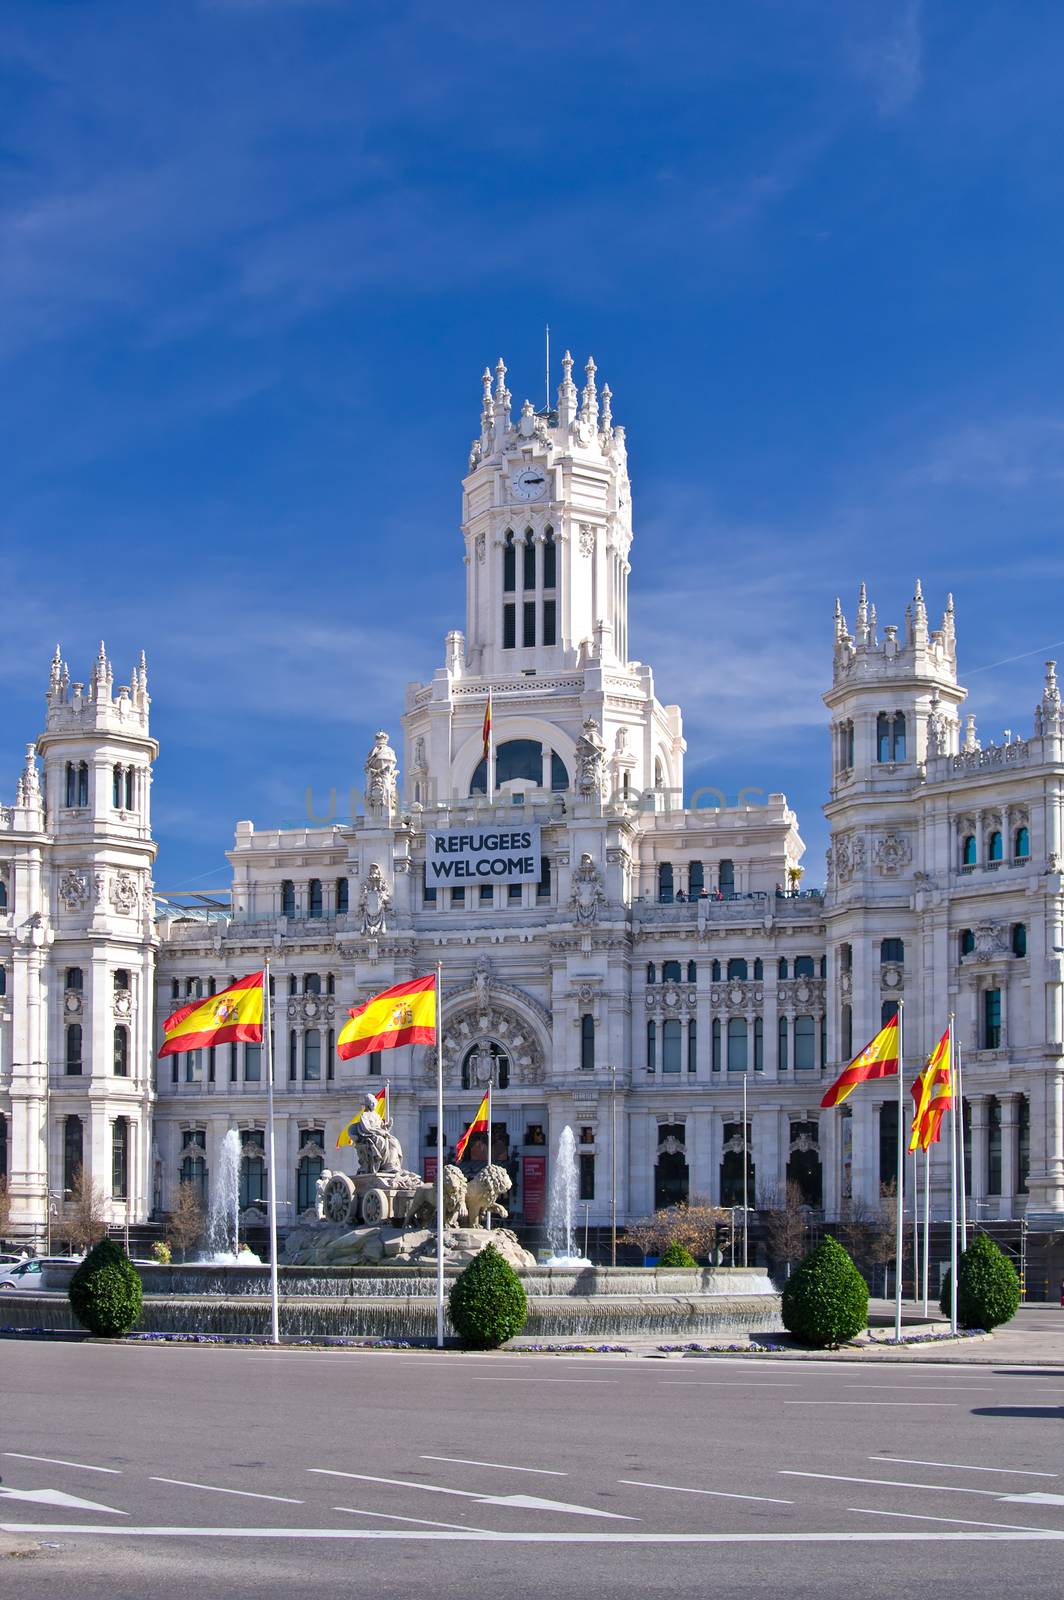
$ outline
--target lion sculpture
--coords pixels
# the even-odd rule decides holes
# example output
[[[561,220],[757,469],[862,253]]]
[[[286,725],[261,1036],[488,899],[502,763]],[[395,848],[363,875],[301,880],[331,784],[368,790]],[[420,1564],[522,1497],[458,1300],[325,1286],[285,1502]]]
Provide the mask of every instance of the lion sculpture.
[[[461,1226],[473,1228],[483,1227],[489,1214],[505,1219],[509,1214],[499,1202],[513,1187],[506,1169],[491,1163],[468,1181],[458,1166],[449,1164],[443,1168],[444,1226],[450,1228]],[[407,1213],[406,1222],[428,1224],[436,1217],[436,1184],[425,1182],[415,1194]]]
[[[499,1203],[501,1197],[509,1193],[512,1187],[510,1176],[504,1168],[493,1163],[488,1165],[468,1181],[465,1198],[465,1225],[472,1228],[483,1227],[489,1214],[504,1219],[508,1218],[508,1211]]]
[[[444,1227],[454,1227],[459,1226],[465,1207],[468,1181],[457,1165],[446,1164],[443,1169]],[[425,1182],[415,1193],[406,1214],[407,1223],[429,1224],[435,1219],[437,1189],[435,1183]]]

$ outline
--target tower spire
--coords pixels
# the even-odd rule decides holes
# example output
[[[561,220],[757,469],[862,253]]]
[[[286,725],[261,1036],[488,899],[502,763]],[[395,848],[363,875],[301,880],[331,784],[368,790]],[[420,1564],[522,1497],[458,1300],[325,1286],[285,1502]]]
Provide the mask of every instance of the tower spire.
[[[567,348],[562,360],[563,378],[558,390],[558,420],[560,428],[567,428],[572,425],[576,414],[577,392],[572,379],[573,358]]]
[[[593,357],[589,357],[585,367],[586,380],[582,395],[581,418],[593,425],[597,424],[598,416],[598,403],[595,376],[597,370]]]

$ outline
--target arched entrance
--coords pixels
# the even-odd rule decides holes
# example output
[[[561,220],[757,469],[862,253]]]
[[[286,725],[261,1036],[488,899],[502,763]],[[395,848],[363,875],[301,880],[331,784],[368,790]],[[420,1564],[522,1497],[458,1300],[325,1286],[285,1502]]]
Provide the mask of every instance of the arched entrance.
[[[660,1124],[655,1173],[654,1206],[656,1210],[687,1202],[689,1195],[689,1172],[685,1147],[685,1123]]]
[[[803,1205],[820,1208],[823,1200],[822,1169],[818,1146],[818,1126],[816,1121],[791,1122],[790,1131],[789,1157],[786,1170],[787,1183],[796,1185],[800,1192]]]

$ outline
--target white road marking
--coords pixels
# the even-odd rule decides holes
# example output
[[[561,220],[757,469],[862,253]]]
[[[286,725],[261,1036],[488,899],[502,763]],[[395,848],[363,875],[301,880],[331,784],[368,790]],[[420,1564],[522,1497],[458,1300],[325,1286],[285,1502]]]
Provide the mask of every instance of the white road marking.
[[[897,1382],[889,1384],[885,1383],[869,1383],[859,1382],[845,1384],[844,1387],[849,1390],[881,1389],[899,1391],[907,1388],[911,1389],[915,1387],[917,1392],[924,1393],[934,1393],[934,1386],[928,1385],[915,1386]],[[993,1392],[993,1386],[984,1385],[950,1384],[950,1392]]]
[[[523,1466],[518,1466],[473,1460],[466,1458],[455,1458],[424,1454],[419,1459],[459,1464],[466,1464],[498,1470],[556,1476],[568,1476],[567,1472],[550,1469],[535,1469]]]
[[[421,1526],[466,1531],[466,1525],[453,1524],[425,1518],[419,1518],[339,1506],[332,1508],[335,1512],[345,1513],[353,1515],[414,1524]]]
[[[853,1401],[821,1399],[787,1400],[782,1403],[793,1405],[821,1405],[875,1407],[924,1407],[937,1406],[954,1407],[959,1403],[948,1401],[891,1401],[887,1402],[875,1401]]]
[[[295,1504],[305,1504],[303,1500],[290,1497],[242,1490],[187,1481],[153,1476],[148,1480],[171,1485],[258,1499]]]
[[[471,1374],[471,1381],[486,1381],[520,1383],[557,1383],[582,1385],[587,1384],[618,1384],[620,1379],[580,1378],[568,1378],[509,1376],[505,1376],[494,1374]]]
[[[1000,1501],[1037,1505],[1058,1506],[1064,1505],[1064,1495],[1043,1492],[1035,1492],[1007,1494],[999,1496]]]
[[[1002,1468],[952,1463],[946,1463],[910,1458],[898,1458],[880,1455],[867,1458],[872,1461],[884,1462],[888,1464],[913,1464],[946,1469],[987,1472],[1009,1475],[1033,1476],[1047,1478],[1057,1478],[1058,1474],[1027,1469]]]
[[[142,1526],[0,1523],[0,1532],[22,1534],[167,1538],[215,1538],[241,1540],[444,1542],[618,1546],[704,1545],[873,1543],[884,1544],[1064,1541],[1064,1529],[962,1531],[926,1531],[909,1529],[882,1533],[850,1531],[668,1533],[583,1531],[536,1531],[502,1532],[480,1529],[461,1531],[409,1531],[398,1529],[211,1527],[151,1525]]]
[[[81,1509],[105,1512],[115,1515],[125,1516],[129,1513],[113,1507],[51,1489],[29,1490],[0,1485],[0,1498],[26,1501],[42,1505],[50,1505],[72,1509]]]
[[[524,1495],[494,1495],[408,1480],[397,1480],[376,1475],[352,1473],[335,1469],[319,1469],[309,1468],[308,1472],[385,1485],[406,1487],[471,1499],[481,1504],[569,1513],[621,1520],[640,1520],[626,1515]]]
[[[777,1504],[793,1505],[793,1500],[762,1496],[758,1496],[682,1486],[668,1485],[640,1480],[617,1480],[622,1484],[660,1489],[670,1492],[677,1492]]]
[[[761,1382],[756,1378],[752,1378],[748,1383],[738,1379],[725,1380],[662,1380],[658,1382],[657,1387],[719,1386],[748,1388],[755,1387],[759,1390],[768,1388],[791,1387],[798,1386],[797,1382]]]
[[[967,1526],[986,1528],[1004,1528],[1025,1531],[1036,1531],[1028,1525],[1017,1525],[994,1523],[958,1517],[937,1517],[926,1514],[865,1508],[846,1508],[851,1512],[882,1517],[905,1518],[940,1523],[962,1523]]]
[[[4,1451],[4,1457],[58,1465],[112,1475],[122,1475],[119,1469],[74,1462],[58,1458],[50,1458],[18,1452]]]
[[[789,1469],[779,1469],[781,1475],[882,1486],[913,1488],[928,1492],[950,1492],[972,1494],[1000,1499],[1000,1491],[978,1489],[956,1486],[935,1485],[895,1480],[885,1480]]]

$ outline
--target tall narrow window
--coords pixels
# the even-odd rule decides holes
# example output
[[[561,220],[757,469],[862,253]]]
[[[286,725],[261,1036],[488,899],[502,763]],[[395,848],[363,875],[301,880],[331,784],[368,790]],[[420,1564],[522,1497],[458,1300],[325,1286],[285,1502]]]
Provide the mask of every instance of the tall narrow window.
[[[892,754],[891,759],[896,762],[904,762],[906,758],[906,719],[904,713],[898,711],[893,718],[892,733]]]
[[[0,1113],[0,1180],[7,1180],[9,1168],[8,1159],[8,1125],[6,1116]]]
[[[789,964],[787,958],[779,958],[778,965],[778,971],[777,975],[779,979],[787,979],[789,975]]]
[[[83,973],[82,969],[75,967],[66,969],[65,980],[65,986],[68,991],[72,991],[80,993],[83,989]]]
[[[755,958],[753,965],[753,977],[755,981],[764,979],[764,966],[762,958]]]
[[[964,837],[962,844],[962,865],[966,867],[975,866],[977,861],[977,847],[975,835],[969,834]]]
[[[349,908],[349,881],[345,876],[336,880],[335,889],[336,910],[338,915],[348,914]]]
[[[65,1196],[69,1197],[82,1173],[83,1163],[83,1125],[80,1117],[76,1115],[68,1115],[64,1122],[64,1154],[63,1179]]]
[[[662,1030],[663,1038],[662,1061],[662,1072],[668,1074],[679,1074],[681,1070],[681,1025],[679,1020],[671,1018],[664,1021]]]
[[[553,530],[548,526],[545,531],[543,550],[543,589],[552,591],[556,586],[556,548]]]
[[[891,759],[891,719],[885,712],[877,715],[876,730],[877,763],[888,763]]]
[[[652,1019],[647,1022],[646,1036],[647,1040],[647,1072],[654,1072],[656,1068],[656,1022]]]
[[[423,879],[422,902],[424,907],[435,907],[437,903],[437,890],[435,885],[429,884],[427,879]]]
[[[693,1018],[688,1021],[687,1028],[687,1068],[689,1073],[697,1072],[697,1022]]]
[[[78,1023],[67,1024],[65,1039],[65,1070],[67,1075],[81,1075],[83,1070],[82,1061],[82,1025]]]
[[[114,1074],[120,1076],[129,1076],[129,1033],[127,1027],[119,1025],[114,1028],[113,1045],[113,1066]]]
[[[595,1066],[595,1024],[593,1016],[585,1013],[581,1018],[581,1070],[586,1071],[593,1071]]]
[[[85,807],[89,804],[88,781],[88,768],[86,762],[80,762],[78,768],[78,778],[77,801],[78,807]]]
[[[536,897],[538,902],[545,903],[550,901],[551,893],[551,864],[549,856],[543,855],[541,859],[541,875],[537,887]],[[487,887],[489,892],[488,897],[490,902],[492,893],[491,885],[481,887]]]
[[[754,1060],[753,1064],[755,1072],[760,1072],[764,1070],[764,1055],[763,1018],[758,1014],[754,1019]]]
[[[999,1049],[1001,1044],[1001,991],[997,988],[985,990],[983,996],[983,1038],[982,1045],[984,1049]]]
[[[296,1082],[298,1078],[298,1033],[296,1029],[289,1029],[288,1067],[288,1078],[290,1083]]]
[[[296,913],[295,886],[292,880],[283,880],[281,887],[281,914],[286,917],[294,918]]]
[[[125,792],[125,809],[129,811],[134,810],[134,768],[131,766],[126,768],[124,784]]]
[[[6,968],[0,965],[0,998],[6,997],[7,991],[7,979]]]
[[[514,649],[516,645],[516,608],[514,603],[505,603],[503,609],[503,635],[502,648],[507,649]]]
[[[381,1052],[376,1051],[369,1054],[367,1071],[369,1076],[382,1076],[382,1059]]]
[[[689,886],[689,897],[693,899],[701,896],[704,892],[705,881],[704,874],[704,867],[702,861],[697,860],[690,863],[688,880]]]
[[[882,1002],[881,1009],[881,1027],[885,1027],[898,1013],[898,1001],[895,999],[887,999]]]
[[[814,1018],[808,1014],[794,1018],[794,1070],[814,1070],[816,1065],[815,1056],[816,1036]]]
[[[718,1073],[721,1069],[721,1024],[719,1018],[713,1018],[711,1026],[711,1070]]]
[[[1002,1193],[1002,1128],[1001,1103],[996,1097],[992,1096],[986,1101],[987,1119],[987,1193],[996,1196]]]
[[[1003,858],[1003,840],[1001,830],[993,830],[989,837],[988,860],[992,862],[1000,862]]]
[[[975,935],[973,929],[963,929],[959,936],[959,953],[962,958],[973,953],[976,947]]]
[[[557,642],[556,617],[556,602],[552,597],[543,601],[543,613],[542,642],[544,646],[554,646]]]
[[[304,975],[303,984],[303,994],[310,995],[320,996],[322,993],[322,979],[320,973],[314,972],[309,972]]]
[[[126,1200],[128,1196],[129,1138],[129,1123],[126,1117],[118,1116],[112,1126],[112,1198]]]
[[[788,1019],[786,1015],[780,1015],[777,1024],[777,1072],[783,1072],[788,1070]]]
[[[730,1018],[727,1025],[727,1071],[746,1072],[748,1063],[748,1032],[747,1023],[744,1018]]]
[[[729,859],[721,859],[718,870],[718,884],[721,895],[726,898],[733,896],[735,891],[735,879],[734,862]]]
[[[326,1079],[330,1080],[334,1079],[336,1051],[335,1030],[329,1029],[326,1035]]]
[[[123,773],[120,764],[113,767],[112,780],[112,804],[115,809],[121,809],[123,802]]]
[[[527,529],[525,535],[523,546],[523,559],[522,563],[523,573],[523,589],[528,592],[536,588],[535,555],[535,547],[532,529]]]
[[[1030,837],[1027,826],[1022,826],[1015,832],[1014,843],[1014,857],[1018,860],[1028,859],[1030,855]]]
[[[1015,956],[1022,958],[1027,956],[1027,929],[1025,924],[1017,923],[1012,927],[1011,942],[1012,951]]]
[[[1017,1129],[1016,1185],[1018,1194],[1028,1193],[1028,1180],[1030,1161],[1030,1102],[1028,1096],[1020,1094],[1017,1101]]]
[[[321,918],[323,914],[323,894],[321,881],[313,877],[309,882],[308,889],[308,918]]]
[[[321,1034],[319,1029],[308,1029],[304,1035],[304,1071],[303,1075],[305,1081],[320,1081],[321,1075]]]
[[[244,1077],[246,1082],[259,1082],[261,1078],[262,1045],[258,1043],[246,1043],[244,1047]]]
[[[686,970],[686,982],[694,985],[697,981],[697,965],[695,961],[688,960]]]
[[[656,982],[656,968],[655,963],[651,962],[647,964],[646,975],[646,981],[648,985],[654,985]]]
[[[526,600],[523,604],[523,647],[532,648],[535,644],[535,631],[536,605],[534,600]]]
[[[65,805],[69,808],[73,808],[76,804],[77,789],[76,784],[76,769],[74,763],[67,761],[65,772]]]
[[[505,593],[513,592],[516,587],[516,557],[514,536],[512,531],[507,531],[505,538],[503,556],[503,588]]]
[[[880,956],[881,964],[891,963],[900,965],[904,963],[904,941],[899,938],[886,938],[881,941]]]
[[[846,1062],[851,1061],[853,1056],[853,1019],[852,1006],[848,1004],[843,1004],[841,1011],[841,1059]]]
[[[658,898],[660,903],[669,904],[673,902],[674,894],[673,890],[674,882],[673,867],[671,863],[660,863],[658,867]]]

